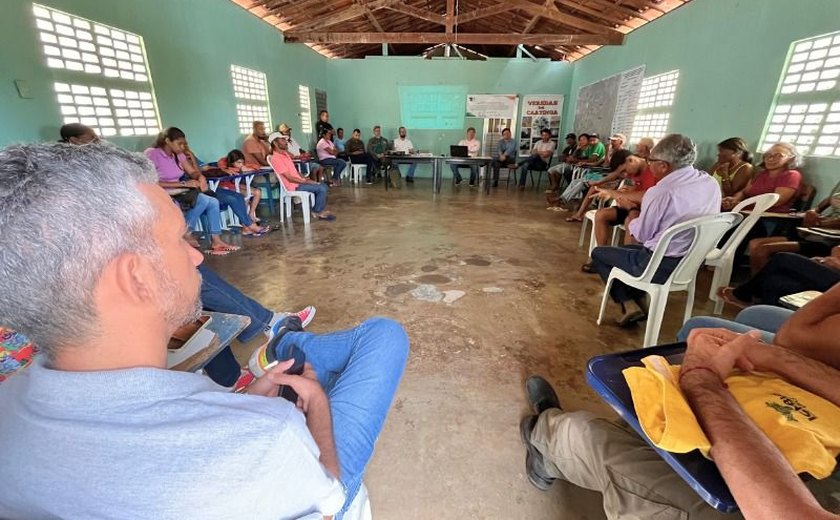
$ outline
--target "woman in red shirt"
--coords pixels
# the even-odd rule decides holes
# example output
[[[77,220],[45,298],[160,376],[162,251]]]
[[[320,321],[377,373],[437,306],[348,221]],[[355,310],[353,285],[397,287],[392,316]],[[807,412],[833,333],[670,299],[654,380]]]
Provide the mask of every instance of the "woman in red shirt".
[[[730,208],[747,198],[766,193],[778,193],[780,198],[776,204],[767,211],[778,213],[787,213],[791,210],[799,191],[802,178],[801,173],[794,168],[798,166],[800,161],[800,156],[794,146],[788,143],[777,143],[769,148],[763,155],[763,161],[759,166],[763,168],[749,181],[744,189],[729,197],[725,197],[722,202],[723,208]]]

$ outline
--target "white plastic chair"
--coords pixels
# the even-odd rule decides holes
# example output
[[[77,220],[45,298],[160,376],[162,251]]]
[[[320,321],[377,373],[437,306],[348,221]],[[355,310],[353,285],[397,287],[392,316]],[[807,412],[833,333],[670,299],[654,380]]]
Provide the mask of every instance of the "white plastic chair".
[[[367,165],[363,164],[355,164],[348,162],[349,170],[351,170],[350,177],[351,182],[358,184],[361,184],[366,175]],[[343,176],[345,176],[348,169],[347,167],[342,173]]]
[[[291,219],[293,201],[292,199],[296,197],[300,199],[301,203],[300,207],[303,215],[303,220],[306,225],[310,222],[310,208],[314,206],[315,201],[314,194],[310,192],[300,191],[288,191],[285,186],[279,174],[274,167],[271,161],[270,154],[266,159],[268,164],[271,165],[278,181],[280,205],[280,217],[281,223],[285,221],[284,217]]]
[[[596,247],[596,242],[594,226],[595,217],[597,210],[604,207],[605,200],[598,198],[597,209],[593,209],[586,212],[584,216],[584,220],[581,223],[581,231],[579,239],[579,247],[582,247],[586,234],[587,227],[591,224],[588,254],[591,259],[592,250]],[[619,225],[623,231],[623,224],[621,224],[613,227],[612,238],[611,244],[615,245],[618,234]],[[620,189],[627,185],[627,179],[623,179],[619,184],[616,189]],[[611,200],[609,207],[615,206],[617,201]]]
[[[657,344],[662,321],[670,292],[687,291],[686,305],[683,323],[691,317],[693,306],[697,272],[707,255],[715,246],[727,230],[742,220],[742,216],[737,213],[723,213],[714,215],[699,217],[673,226],[666,230],[653,253],[647,266],[641,276],[633,276],[619,268],[613,267],[609,275],[605,288],[597,321],[598,326],[602,323],[611,286],[616,279],[627,285],[646,292],[650,298],[648,315],[643,346],[648,347]],[[686,232],[695,234],[688,250],[667,280],[661,284],[651,282],[658,269],[670,242],[678,235]]]
[[[754,205],[751,214],[746,217],[722,247],[713,249],[706,257],[705,265],[715,268],[709,294],[709,299],[715,302],[714,314],[721,314],[724,306],[724,301],[718,297],[717,292],[720,287],[729,285],[732,273],[734,260],[737,249],[757,222],[763,213],[776,204],[779,198],[778,193],[768,193],[746,199],[733,208],[732,213],[739,213],[744,209]]]

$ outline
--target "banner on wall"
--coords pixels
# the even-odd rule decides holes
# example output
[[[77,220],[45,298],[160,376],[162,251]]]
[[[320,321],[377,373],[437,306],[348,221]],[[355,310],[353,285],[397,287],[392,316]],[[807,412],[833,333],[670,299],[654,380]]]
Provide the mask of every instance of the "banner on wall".
[[[560,139],[559,135],[564,101],[564,95],[548,94],[544,95],[529,95],[523,97],[520,126],[519,156],[527,156],[535,142],[541,140],[541,132],[545,127],[551,131],[551,138],[555,143],[555,149]]]
[[[518,99],[517,95],[499,95],[471,94],[467,96],[466,107],[466,117],[486,119],[512,119],[514,116]]]

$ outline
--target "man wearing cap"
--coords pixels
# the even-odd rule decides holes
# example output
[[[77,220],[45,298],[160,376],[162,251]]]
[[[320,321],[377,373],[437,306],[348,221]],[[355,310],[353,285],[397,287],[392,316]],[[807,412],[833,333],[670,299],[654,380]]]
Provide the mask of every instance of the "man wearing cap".
[[[314,194],[315,200],[312,210],[316,218],[331,221],[337,218],[326,210],[328,188],[324,184],[302,177],[298,172],[288,151],[288,145],[285,136],[276,131],[268,137],[272,147],[271,164],[279,180],[288,191],[306,191]]]
[[[562,151],[560,158],[563,163],[568,163],[574,156],[575,152],[577,149],[577,137],[575,133],[568,133],[565,137],[566,146]]]
[[[313,161],[311,155],[306,151],[301,149],[300,145],[292,136],[292,128],[285,123],[280,123],[276,130],[285,137],[288,145],[288,152],[295,161],[300,161],[301,170],[303,175],[319,182],[321,181],[322,168],[317,161]]]
[[[609,146],[606,152],[606,157],[604,162],[609,165],[610,159],[615,152],[625,148],[626,138],[625,134],[619,133],[614,133],[610,138]]]
[[[261,121],[254,121],[252,125],[252,133],[243,140],[242,150],[245,157],[245,162],[267,166],[266,156],[270,153],[271,148],[266,139],[267,134],[265,128],[265,123]]]
[[[520,170],[519,189],[524,191],[528,170],[547,170],[550,161],[555,149],[556,143],[551,140],[551,131],[547,128],[543,128],[540,133],[542,139],[533,144],[530,155],[526,160],[519,162]]]
[[[321,165],[333,168],[333,184],[340,184],[340,177],[346,166],[346,161],[337,158],[337,150],[332,143],[333,131],[331,128],[325,130],[323,137],[317,142],[316,149],[318,159]]]

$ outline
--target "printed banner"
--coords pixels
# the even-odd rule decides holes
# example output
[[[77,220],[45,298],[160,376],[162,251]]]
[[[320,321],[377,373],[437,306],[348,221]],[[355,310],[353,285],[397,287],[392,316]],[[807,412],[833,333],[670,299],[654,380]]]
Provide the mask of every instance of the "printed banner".
[[[551,132],[551,138],[555,143],[555,150],[561,142],[559,135],[564,101],[564,95],[549,94],[551,95],[528,95],[523,97],[521,123],[520,127],[519,156],[529,156],[533,144],[541,139],[541,130],[547,127]]]
[[[514,116],[518,99],[517,95],[497,95],[471,94],[467,96],[466,107],[466,116],[470,117],[486,119],[512,119]]]

